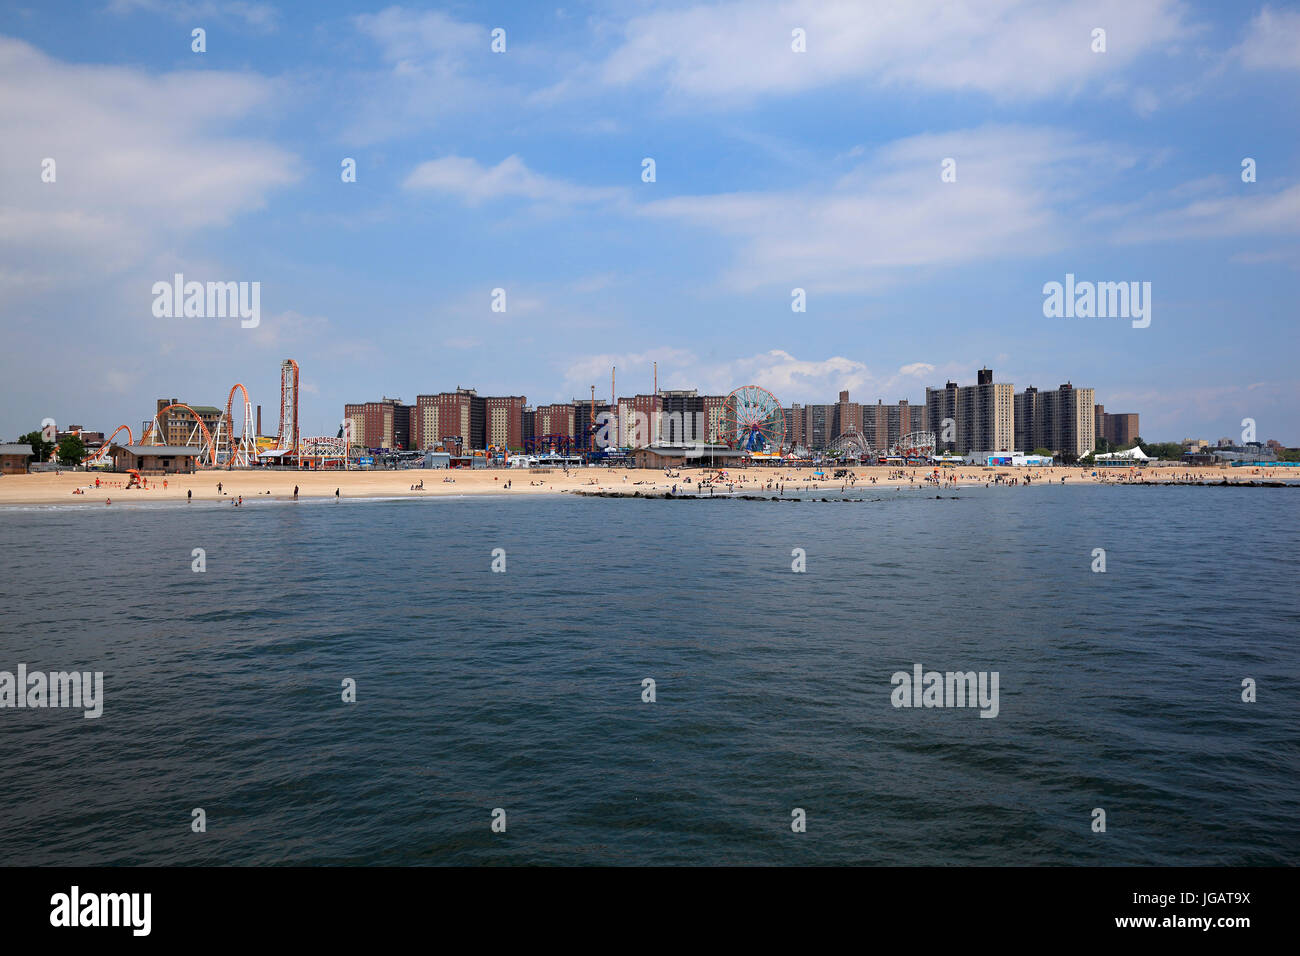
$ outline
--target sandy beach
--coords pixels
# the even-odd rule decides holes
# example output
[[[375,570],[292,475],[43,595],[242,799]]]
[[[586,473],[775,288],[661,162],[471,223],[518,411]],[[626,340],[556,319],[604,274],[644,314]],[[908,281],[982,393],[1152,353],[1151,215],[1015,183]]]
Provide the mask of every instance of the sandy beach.
[[[784,485],[786,496],[817,491],[861,490],[882,486],[955,488],[1016,480],[1018,484],[1062,484],[1156,482],[1250,482],[1300,479],[1296,468],[1162,467],[1089,470],[1074,468],[1015,469],[966,466],[940,469],[941,485],[925,482],[929,469],[882,466],[849,467],[853,480],[831,478],[834,469],[827,467],[825,477],[813,477],[814,468],[728,468],[725,479],[716,480],[716,470],[677,468],[670,477],[660,470],[591,468],[533,474],[523,469],[356,471],[319,472],[255,471],[205,471],[190,475],[148,476],[148,488],[125,488],[127,475],[101,472],[74,472],[9,475],[0,478],[0,506],[24,504],[125,504],[174,500],[216,501],[291,500],[296,485],[301,498],[351,498],[448,496],[482,494],[534,495],[573,492],[663,493],[675,490],[686,495],[712,483],[712,493],[774,493],[776,484]]]

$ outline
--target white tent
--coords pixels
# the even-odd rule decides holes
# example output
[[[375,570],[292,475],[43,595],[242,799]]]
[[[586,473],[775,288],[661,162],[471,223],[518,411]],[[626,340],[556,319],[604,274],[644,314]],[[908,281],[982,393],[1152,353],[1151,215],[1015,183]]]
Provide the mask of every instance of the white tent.
[[[1124,460],[1147,461],[1151,460],[1149,456],[1145,454],[1139,446],[1135,446],[1132,448],[1124,451],[1101,454],[1093,456],[1098,460]]]

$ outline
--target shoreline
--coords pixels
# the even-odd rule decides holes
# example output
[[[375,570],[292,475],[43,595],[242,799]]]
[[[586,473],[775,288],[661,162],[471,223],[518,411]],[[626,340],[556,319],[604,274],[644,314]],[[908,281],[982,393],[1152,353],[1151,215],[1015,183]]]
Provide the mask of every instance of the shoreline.
[[[848,467],[851,477],[833,479],[832,470],[824,477],[815,477],[808,469],[774,468],[725,469],[721,478],[716,470],[679,468],[670,474],[655,470],[590,468],[536,474],[523,469],[497,469],[306,472],[274,471],[207,471],[186,475],[148,476],[148,488],[125,489],[126,474],[76,471],[7,475],[0,479],[0,506],[94,506],[192,502],[232,506],[242,496],[244,503],[293,500],[296,486],[301,500],[349,499],[404,499],[572,494],[580,496],[692,499],[707,496],[711,486],[715,497],[819,498],[828,493],[860,494],[876,488],[910,489],[941,494],[987,484],[992,487],[1111,485],[1229,487],[1300,487],[1300,468],[1169,467],[1097,470],[1061,467],[1035,469],[977,466],[939,470],[939,484],[925,479],[933,469],[889,466]]]

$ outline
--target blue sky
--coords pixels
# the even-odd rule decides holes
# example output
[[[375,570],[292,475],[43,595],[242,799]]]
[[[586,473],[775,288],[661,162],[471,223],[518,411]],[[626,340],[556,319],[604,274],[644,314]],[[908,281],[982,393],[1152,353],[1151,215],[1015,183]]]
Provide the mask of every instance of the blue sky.
[[[155,397],[221,405],[234,382],[245,383],[274,433],[280,359],[301,364],[303,434],[335,433],[344,403],[470,387],[539,404],[608,391],[610,365],[617,365],[620,395],[648,391],[655,360],[661,386],[718,391],[756,382],[788,402],[830,401],[844,387],[859,401],[923,401],[925,388],[993,366],[998,382],[1093,387],[1109,411],[1139,411],[1147,440],[1236,437],[1249,416],[1260,436],[1300,445],[1297,306],[1300,274],[1300,6],[1285,3],[1105,2],[816,2],[383,5],[202,0],[103,0],[93,3],[7,4],[0,25],[0,397],[0,436],[11,438],[48,418],[104,429],[149,418]],[[154,318],[151,286],[181,271],[189,280],[261,282],[261,325],[217,318]],[[1110,318],[1044,318],[1042,286],[1073,272],[1080,280],[1151,282],[1151,326]],[[791,289],[806,289],[807,313],[791,312]],[[341,182],[342,158],[356,159],[357,182]],[[191,52],[192,28],[206,29],[206,53]],[[940,182],[940,163],[955,158],[957,182]],[[56,159],[56,182],[41,182],[43,159]],[[496,287],[506,289],[506,313],[490,311]],[[1241,181],[1244,157],[1256,160],[1256,182]],[[656,182],[642,182],[643,158],[656,160]],[[492,29],[505,29],[506,52],[492,52]],[[1106,29],[1106,52],[1091,50],[1096,27]],[[791,50],[793,29],[805,31],[806,53]]]

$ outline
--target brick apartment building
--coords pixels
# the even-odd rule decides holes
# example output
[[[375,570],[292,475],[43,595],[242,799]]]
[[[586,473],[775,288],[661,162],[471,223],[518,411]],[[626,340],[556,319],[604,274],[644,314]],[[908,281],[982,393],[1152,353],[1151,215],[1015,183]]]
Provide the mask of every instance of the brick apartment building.
[[[1096,437],[1098,441],[1104,439],[1114,446],[1132,446],[1140,436],[1139,425],[1139,415],[1135,413],[1106,413],[1103,405],[1096,405],[1095,411]]]
[[[351,441],[366,448],[373,449],[405,450],[411,447],[413,406],[403,405],[400,399],[385,398],[379,401],[344,405],[344,419],[351,422],[352,429]]]
[[[159,440],[170,446],[198,445],[203,440],[201,434],[195,436],[196,424],[194,416],[180,408],[171,408],[167,412],[162,411],[172,405],[185,404],[198,415],[210,435],[214,434],[224,416],[224,409],[212,406],[181,403],[179,399],[158,399],[156,405],[160,434],[150,438],[155,443]]]
[[[912,405],[905,399],[896,404],[886,405],[879,399],[875,405],[850,402],[849,391],[839,392],[839,401],[834,404],[803,405],[793,404],[786,410],[786,446],[820,450],[827,448],[840,436],[854,432],[863,435],[873,448],[883,452],[896,445],[903,435],[926,429],[925,407]]]
[[[476,390],[458,387],[453,391],[427,395],[418,395],[411,416],[411,430],[412,442],[420,451],[453,445],[462,450],[487,448],[487,412],[486,399],[477,395]]]
[[[985,367],[977,372],[977,385],[960,387],[950,380],[942,389],[926,388],[926,420],[928,429],[936,434],[936,450],[964,455],[989,451],[1012,451],[1015,440],[1014,425],[1014,386],[1009,383],[993,383],[993,371]],[[951,420],[951,431],[945,427],[945,420]]]
[[[484,399],[485,425],[485,436],[488,446],[520,451],[523,447],[523,424],[526,401],[525,396],[489,396]]]
[[[535,409],[534,420],[534,437],[537,442],[566,439],[577,443],[575,428],[575,406],[571,403],[563,403],[539,406]]]
[[[1014,449],[1029,454],[1039,448],[1045,448],[1069,461],[1075,460],[1094,449],[1096,439],[1094,389],[1076,388],[1068,382],[1051,391],[1041,391],[1031,386],[1014,396]]]

